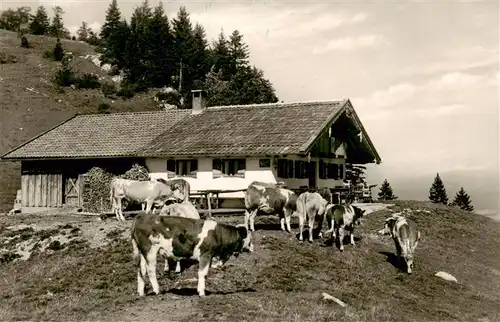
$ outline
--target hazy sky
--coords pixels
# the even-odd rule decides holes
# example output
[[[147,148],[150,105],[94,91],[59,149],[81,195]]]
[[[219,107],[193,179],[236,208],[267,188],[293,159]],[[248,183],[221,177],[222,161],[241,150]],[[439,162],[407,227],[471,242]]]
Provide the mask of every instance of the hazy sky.
[[[387,179],[411,175],[433,175],[437,172],[454,171],[491,171],[492,179],[498,182],[499,154],[499,1],[482,2],[430,1],[337,2],[333,1],[312,2],[246,1],[163,1],[168,17],[172,18],[182,4],[190,11],[192,21],[201,23],[206,29],[209,40],[215,39],[222,28],[227,35],[238,28],[251,50],[251,62],[262,69],[275,86],[279,99],[288,102],[350,98],[384,162],[370,172],[370,177]],[[4,0],[2,7],[43,4],[48,7],[57,3],[65,10],[64,23],[72,30],[76,30],[83,19],[96,28],[102,24],[109,1],[69,1],[9,2]],[[128,19],[139,1],[121,1],[119,5],[123,15]],[[158,1],[149,1],[150,5],[155,6]]]

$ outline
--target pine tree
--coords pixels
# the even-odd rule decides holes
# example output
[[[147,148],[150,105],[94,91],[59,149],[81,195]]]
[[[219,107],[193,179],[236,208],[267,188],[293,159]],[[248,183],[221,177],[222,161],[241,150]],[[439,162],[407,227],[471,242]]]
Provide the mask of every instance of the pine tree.
[[[59,6],[55,6],[53,9],[54,17],[53,15],[52,23],[50,26],[50,35],[54,37],[61,38],[65,37],[66,35],[65,29],[63,24],[62,17],[64,13],[63,9]]]
[[[100,35],[99,50],[102,54],[102,61],[107,63],[116,64],[120,67],[124,67],[124,60],[123,58],[126,53],[126,45],[129,34],[128,33],[128,26],[126,22],[121,20],[121,14],[116,0],[112,0],[106,12],[105,21],[101,29]]]
[[[140,90],[145,89],[151,85],[148,73],[153,66],[153,62],[154,58],[151,49],[156,45],[149,42],[150,35],[148,30],[149,24],[152,18],[152,13],[147,0],[145,0],[141,5],[135,9],[132,15],[130,23],[130,34],[128,38],[126,50],[126,71],[125,69],[127,83],[135,84],[137,89]]]
[[[89,39],[89,35],[91,31],[91,29],[90,29],[85,21],[83,21],[81,27],[78,29],[77,34],[77,39],[81,41],[86,41]]]
[[[397,196],[394,195],[393,190],[386,178],[382,184],[380,188],[380,190],[378,194],[378,199],[381,200],[393,200],[397,199]]]
[[[232,34],[230,35],[228,43],[229,49],[229,56],[231,61],[230,64],[230,72],[232,75],[236,74],[237,69],[242,66],[247,66],[248,64],[249,52],[248,45],[243,42],[243,36],[238,30],[234,30]]]
[[[453,201],[450,205],[452,206],[456,206],[463,210],[469,211],[473,211],[474,209],[473,205],[472,205],[470,197],[466,192],[462,186],[458,192],[457,192]]]
[[[38,6],[36,13],[29,27],[30,31],[30,33],[37,35],[45,35],[49,34],[50,28],[50,23],[46,9],[42,6]]]
[[[212,46],[211,55],[212,65],[212,69],[216,74],[221,70],[222,80],[228,81],[232,78],[231,69],[231,58],[229,46],[228,41],[225,36],[223,30],[219,34],[217,41],[216,40]]]
[[[56,44],[53,50],[53,54],[54,60],[58,61],[62,61],[64,57],[64,51],[62,47],[62,45],[59,38],[57,38]]]
[[[190,51],[190,47],[192,44],[192,39],[193,31],[190,19],[189,14],[184,6],[181,6],[176,17],[172,20],[172,24],[174,44],[174,56],[175,64],[174,75],[180,75],[182,70],[182,79],[180,84],[177,84],[181,90],[180,92],[181,96],[185,96],[185,85],[189,83],[189,79],[187,67],[187,63],[190,59],[185,55]]]
[[[208,47],[208,43],[206,39],[206,33],[204,28],[200,24],[196,24],[193,30],[193,34],[191,46],[189,56],[190,58],[188,63],[189,65],[189,74],[191,81],[189,84],[188,92],[190,93],[192,89],[201,89],[203,81],[210,69],[210,64]]]
[[[101,29],[100,37],[104,40],[107,41],[109,36],[113,33],[113,31],[117,28],[121,21],[121,15],[120,11],[118,7],[117,0],[112,0],[106,12],[105,22],[104,23]]]
[[[89,31],[87,41],[90,45],[99,46],[100,46],[100,40],[97,34],[91,29],[89,29]]]
[[[154,9],[153,14],[148,27],[148,36],[150,44],[154,44],[151,48],[152,67],[149,76],[154,87],[161,87],[170,85],[173,69],[172,67],[174,63],[173,52],[173,41],[171,33],[169,20],[165,14],[161,1]]]
[[[439,203],[447,205],[448,204],[448,200],[447,193],[442,180],[439,175],[439,173],[437,173],[437,174],[431,187],[430,186],[429,195],[429,200],[433,202],[434,203]]]

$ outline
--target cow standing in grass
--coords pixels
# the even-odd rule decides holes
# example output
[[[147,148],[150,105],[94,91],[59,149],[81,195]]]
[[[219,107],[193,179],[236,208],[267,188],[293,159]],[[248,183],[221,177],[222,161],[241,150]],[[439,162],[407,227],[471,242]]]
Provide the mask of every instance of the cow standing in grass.
[[[334,241],[333,245],[335,245],[335,241],[337,236],[339,239],[340,251],[344,250],[343,240],[345,236],[346,232],[348,232],[350,237],[350,244],[354,246],[355,245],[354,236],[354,225],[360,223],[360,218],[364,215],[365,211],[357,207],[350,204],[337,204],[335,205],[328,205],[326,212],[326,218],[328,226],[328,230],[324,234],[331,233],[332,239]]]
[[[153,181],[140,181],[118,178],[111,179],[110,188],[110,197],[112,205],[112,210],[115,214],[118,221],[125,221],[122,211],[122,199],[131,200],[142,203],[146,203],[146,212],[150,212],[154,204],[155,205],[160,207],[164,205],[167,200],[172,200],[176,201],[185,199],[181,191],[177,185],[170,186],[161,182]]]
[[[420,232],[416,228],[412,222],[399,213],[397,213],[385,220],[384,228],[378,232],[382,235],[389,235],[393,238],[396,248],[396,254],[399,260],[403,257],[407,267],[407,273],[411,274],[412,272],[414,256],[415,251],[421,236]]]
[[[172,203],[164,206],[161,210],[159,216],[175,216],[194,219],[200,219],[200,216],[194,205],[189,202],[185,201],[181,203]],[[175,272],[180,274],[181,268],[180,261],[176,261],[176,267]],[[168,272],[169,270],[168,258],[165,261],[164,272]],[[210,266],[213,268],[217,267],[217,265]]]
[[[157,255],[159,251],[166,256],[177,261],[184,259],[193,259],[199,262],[198,277],[198,285],[197,289],[199,296],[205,296],[205,280],[213,257],[217,257],[224,263],[233,255],[237,256],[242,252],[253,252],[253,246],[251,239],[251,233],[243,226],[234,226],[218,223],[213,220],[199,220],[174,216],[160,216],[153,214],[148,213],[137,216],[132,225],[131,234],[133,249],[133,255],[137,269],[137,289],[139,296],[144,296],[145,278],[148,274],[155,295],[160,293],[159,286],[156,276]]]
[[[296,209],[297,196],[293,191],[283,188],[276,184],[260,182],[255,181],[250,184],[245,192],[245,227],[252,231],[255,231],[254,222],[258,212],[267,214],[268,215],[277,215],[280,219],[281,230],[285,231],[285,221],[286,223],[286,231],[291,232],[290,221],[292,214]]]
[[[328,201],[323,198],[319,193],[315,192],[304,192],[298,196],[297,201],[297,212],[299,219],[299,241],[303,241],[303,236],[304,224],[307,219],[308,223],[309,233],[308,240],[311,244],[313,241],[313,231],[315,223],[317,220],[319,225],[318,230],[321,231],[325,213]]]

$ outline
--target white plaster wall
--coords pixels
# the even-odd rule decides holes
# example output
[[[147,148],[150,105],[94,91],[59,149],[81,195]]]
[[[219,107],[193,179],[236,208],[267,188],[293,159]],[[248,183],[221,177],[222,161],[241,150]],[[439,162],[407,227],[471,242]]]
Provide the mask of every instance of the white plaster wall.
[[[308,178],[301,179],[291,178],[278,178],[272,163],[270,168],[259,168],[259,157],[254,157],[247,158],[246,165],[245,177],[225,177],[214,178],[212,170],[212,158],[208,157],[198,158],[198,169],[196,178],[182,176],[182,178],[189,182],[192,193],[202,190],[212,189],[217,190],[233,190],[246,189],[251,182],[256,181],[275,183],[281,181],[291,188],[298,188],[301,186],[307,186],[309,181]],[[158,178],[169,179],[166,170],[167,158],[147,158],[145,162],[152,178]],[[341,180],[325,179],[319,179],[319,158],[312,158],[316,163],[316,175],[318,187],[325,187],[332,188],[343,185]],[[221,198],[244,198],[244,192],[235,192],[231,193],[223,193],[218,196]],[[308,161],[306,158],[295,156],[288,156],[287,159]],[[335,159],[327,161],[330,163],[345,163],[345,159]]]

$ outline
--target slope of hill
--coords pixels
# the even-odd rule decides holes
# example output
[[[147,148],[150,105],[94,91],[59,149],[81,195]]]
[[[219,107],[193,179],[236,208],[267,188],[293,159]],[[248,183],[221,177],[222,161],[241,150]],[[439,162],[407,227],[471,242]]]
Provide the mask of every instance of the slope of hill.
[[[15,33],[0,29],[0,107],[0,127],[1,139],[0,154],[5,153],[19,144],[69,118],[76,113],[90,113],[97,112],[98,105],[102,102],[110,104],[109,112],[153,110],[158,108],[153,99],[154,92],[143,93],[126,100],[119,98],[111,99],[105,98],[100,89],[77,90],[66,87],[63,92],[58,91],[52,82],[52,78],[61,64],[43,57],[45,52],[53,50],[56,40],[55,38],[43,36],[26,35],[31,47],[27,49],[20,47],[20,40]],[[88,55],[95,54],[93,46],[77,41],[61,40],[64,50],[74,53],[74,60],[70,63],[76,74],[93,73],[111,80],[110,76],[93,63]],[[10,209],[14,201],[16,190],[20,188],[20,164],[16,162],[0,162],[0,211]]]
[[[207,279],[207,297],[199,298],[196,294],[197,264],[189,267],[179,275],[163,273],[162,256],[158,262],[158,280],[163,294],[141,298],[136,296],[137,280],[128,238],[131,220],[121,223],[113,219],[102,221],[61,213],[57,216],[0,216],[0,241],[4,248],[38,246],[29,260],[13,262],[6,256],[0,275],[0,320],[112,320],[129,321],[166,319],[172,321],[233,321],[244,320],[265,321],[498,321],[500,317],[500,258],[498,254],[500,224],[491,219],[448,207],[424,202],[396,201],[393,212],[408,208],[414,210],[409,215],[423,235],[416,251],[413,274],[409,275],[399,269],[394,257],[395,247],[391,237],[377,234],[390,210],[386,209],[369,214],[355,230],[356,246],[346,245],[344,252],[318,240],[312,244],[297,242],[297,219],[293,218],[293,235],[279,231],[279,220],[273,216],[259,216],[256,220],[256,232],[252,234],[255,250],[230,259],[224,267],[210,270]],[[345,308],[321,298],[324,291],[348,304]],[[457,278],[457,283],[445,281],[433,275],[439,271],[446,271]],[[236,217],[216,218],[219,222],[238,224],[244,219]],[[152,293],[149,281],[145,292]],[[8,225],[19,225],[16,230]]]

